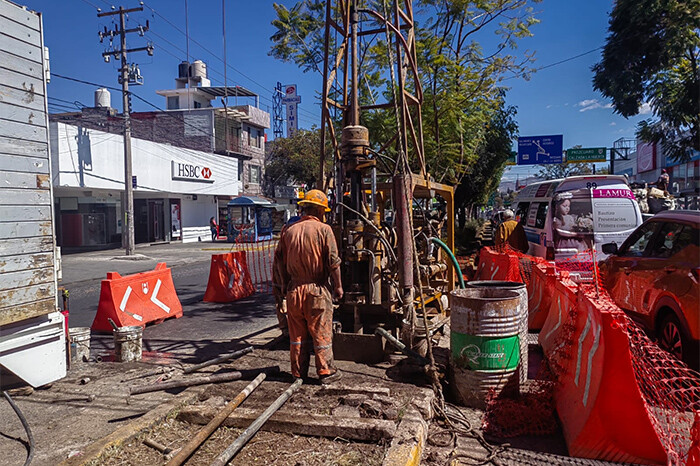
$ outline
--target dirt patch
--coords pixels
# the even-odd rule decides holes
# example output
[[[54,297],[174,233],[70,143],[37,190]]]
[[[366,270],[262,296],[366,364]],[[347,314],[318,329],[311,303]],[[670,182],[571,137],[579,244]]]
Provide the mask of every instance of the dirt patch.
[[[296,465],[301,466],[334,465],[350,466],[355,465],[378,465],[382,463],[387,446],[361,443],[351,443],[343,439],[330,439],[298,436],[260,431],[240,452],[232,462],[237,465]],[[118,448],[111,449],[96,464],[111,466],[124,465],[163,464],[167,462],[164,456],[155,450],[143,444],[143,440],[147,437],[161,444],[174,449],[179,447],[202,427],[181,422],[173,418],[169,418],[150,430],[139,435]],[[223,427],[216,430],[200,449],[196,451],[187,464],[195,466],[209,464],[239,436],[242,430]]]

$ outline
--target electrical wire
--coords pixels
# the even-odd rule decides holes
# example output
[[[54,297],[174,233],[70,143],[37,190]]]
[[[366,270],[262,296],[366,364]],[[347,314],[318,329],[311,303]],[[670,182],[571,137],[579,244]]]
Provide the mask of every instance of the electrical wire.
[[[29,448],[28,455],[25,461],[24,466],[29,466],[32,461],[34,455],[35,445],[34,438],[27,420],[20,409],[15,403],[12,399],[7,391],[3,391],[3,395],[6,399],[20,420],[24,428],[28,438]]]
[[[531,72],[537,72],[546,69],[571,61],[595,52],[604,48],[604,46],[600,46],[595,48],[577,55],[549,64],[533,69]],[[522,72],[515,75],[503,78],[502,81],[519,78],[524,76],[530,73],[530,72]]]

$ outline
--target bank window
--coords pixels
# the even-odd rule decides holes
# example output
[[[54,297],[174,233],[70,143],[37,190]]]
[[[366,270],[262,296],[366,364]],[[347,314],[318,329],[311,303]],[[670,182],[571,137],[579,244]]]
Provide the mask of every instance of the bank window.
[[[167,99],[167,109],[170,110],[174,110],[179,109],[179,96],[168,96]]]
[[[250,183],[255,184],[259,184],[260,182],[261,171],[261,167],[256,165],[252,165],[249,167],[250,171]]]

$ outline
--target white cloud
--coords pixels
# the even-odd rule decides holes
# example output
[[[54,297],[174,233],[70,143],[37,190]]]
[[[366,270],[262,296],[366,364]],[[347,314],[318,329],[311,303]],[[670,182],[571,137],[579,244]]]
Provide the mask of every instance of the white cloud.
[[[552,107],[551,103],[550,105],[547,105],[546,108],[548,109],[552,108]]]
[[[615,122],[611,122],[610,125],[611,126],[616,126],[616,123]]]
[[[644,115],[649,114],[652,112],[651,106],[650,106],[649,102],[645,102],[639,107],[638,111],[640,115]]]
[[[574,106],[581,107],[579,111],[582,112],[601,108],[606,109],[613,108],[611,103],[604,104],[598,101],[598,99],[587,99],[579,102]]]

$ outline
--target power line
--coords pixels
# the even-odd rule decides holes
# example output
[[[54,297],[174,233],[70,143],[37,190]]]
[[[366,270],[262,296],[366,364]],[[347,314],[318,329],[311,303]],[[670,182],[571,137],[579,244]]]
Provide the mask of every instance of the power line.
[[[577,55],[568,58],[549,64],[533,69],[531,72],[537,72],[546,69],[571,61],[595,52],[604,48],[604,46],[600,46],[595,48]],[[515,75],[503,78],[502,81],[513,79],[525,76],[530,72],[522,72]]]

